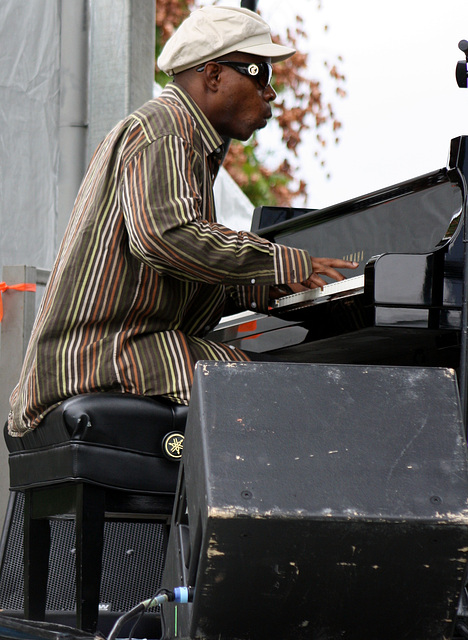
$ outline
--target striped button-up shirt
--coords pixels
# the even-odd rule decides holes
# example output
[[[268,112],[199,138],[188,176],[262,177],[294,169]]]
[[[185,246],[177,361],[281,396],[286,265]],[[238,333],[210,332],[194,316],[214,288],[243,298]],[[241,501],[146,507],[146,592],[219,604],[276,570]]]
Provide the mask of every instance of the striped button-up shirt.
[[[166,397],[181,405],[189,403],[194,365],[197,360],[249,360],[241,351],[204,339],[204,335],[220,321],[227,297],[232,296],[240,308],[266,311],[269,285],[304,281],[312,270],[307,252],[271,243],[248,232],[234,232],[216,222],[212,185],[222,157],[223,141],[190,96],[173,83],[162,94],[116,125],[97,149],[82,184],[34,326],[18,386],[11,395],[10,434],[19,436],[36,427],[47,412],[66,398],[80,393],[109,391]]]

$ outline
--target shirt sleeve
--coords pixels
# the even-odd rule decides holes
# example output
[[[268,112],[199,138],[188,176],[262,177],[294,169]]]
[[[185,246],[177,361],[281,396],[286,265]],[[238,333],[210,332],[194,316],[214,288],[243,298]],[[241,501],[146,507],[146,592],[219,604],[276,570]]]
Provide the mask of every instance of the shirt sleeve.
[[[206,212],[207,198],[212,198],[211,181],[206,181],[204,160],[184,138],[169,134],[150,143],[129,162],[124,170],[121,187],[121,203],[129,238],[130,251],[140,260],[157,271],[182,280],[197,281],[213,284],[262,286],[304,281],[312,271],[310,258],[306,251],[274,244],[249,232],[237,232],[215,222],[208,222]]]

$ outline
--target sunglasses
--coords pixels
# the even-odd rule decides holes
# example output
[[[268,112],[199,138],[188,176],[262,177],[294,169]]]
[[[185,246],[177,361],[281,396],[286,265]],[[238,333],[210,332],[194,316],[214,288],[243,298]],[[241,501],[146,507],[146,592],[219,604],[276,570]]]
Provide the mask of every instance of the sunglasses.
[[[266,89],[271,81],[273,69],[271,63],[265,62],[255,63],[227,61],[220,61],[216,60],[211,62],[222,65],[229,66],[241,74],[252,78],[258,82],[262,89]],[[206,64],[196,69],[196,71],[200,72],[204,71]]]

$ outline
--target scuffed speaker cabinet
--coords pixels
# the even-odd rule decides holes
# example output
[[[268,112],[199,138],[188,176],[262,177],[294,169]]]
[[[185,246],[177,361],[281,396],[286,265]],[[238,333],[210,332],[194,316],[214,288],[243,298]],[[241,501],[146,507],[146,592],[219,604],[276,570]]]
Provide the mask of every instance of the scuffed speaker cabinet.
[[[183,585],[196,587],[193,604],[164,604],[165,638],[220,638],[279,639],[426,640],[451,637],[464,578],[468,547],[468,488],[467,455],[455,374],[452,370],[380,366],[267,363],[201,363],[197,364],[163,584],[167,588]]]

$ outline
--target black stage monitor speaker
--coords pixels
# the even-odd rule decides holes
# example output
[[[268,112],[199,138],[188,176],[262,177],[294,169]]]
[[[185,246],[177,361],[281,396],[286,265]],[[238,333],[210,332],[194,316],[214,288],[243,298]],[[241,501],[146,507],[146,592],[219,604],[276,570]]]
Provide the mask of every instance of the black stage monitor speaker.
[[[165,525],[157,522],[130,522],[124,520],[105,522],[105,531],[101,588],[101,598],[98,628],[102,633],[108,633],[118,617],[140,602],[154,595],[160,585],[165,558],[166,538]],[[75,525],[73,520],[51,520],[51,541],[46,620],[75,627]],[[24,501],[22,493],[12,493],[9,503],[0,544],[0,609],[12,616],[23,617],[23,513]],[[136,637],[146,637],[148,633],[157,634],[159,627],[159,616],[154,611],[138,625]]]
[[[175,511],[162,586],[194,586],[194,603],[163,606],[167,638],[331,639],[374,640],[425,640],[451,637],[466,566],[468,546],[468,483],[466,447],[454,371],[439,369],[272,363],[202,363],[197,364]]]

